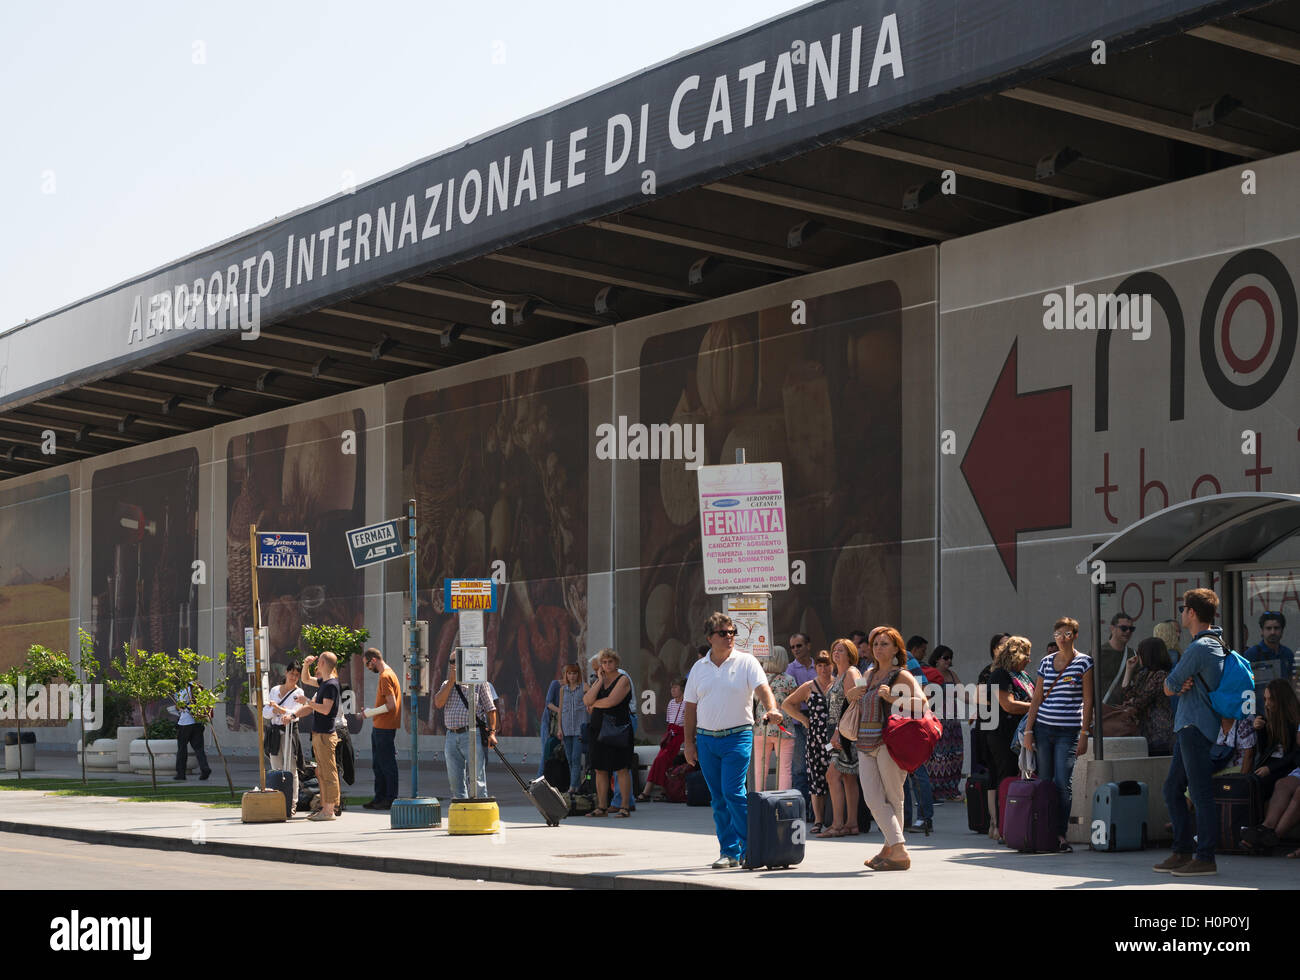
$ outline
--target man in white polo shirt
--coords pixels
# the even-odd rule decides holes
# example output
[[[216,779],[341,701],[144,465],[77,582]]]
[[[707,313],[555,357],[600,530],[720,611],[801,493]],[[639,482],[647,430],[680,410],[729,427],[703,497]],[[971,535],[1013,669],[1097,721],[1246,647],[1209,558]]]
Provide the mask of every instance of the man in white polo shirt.
[[[752,753],[753,700],[756,696],[766,711],[764,721],[779,725],[783,719],[760,663],[750,654],[733,650],[736,632],[732,619],[717,611],[708,618],[705,627],[711,653],[697,661],[689,673],[684,694],[684,753],[689,763],[700,767],[712,797],[712,807],[721,854],[711,867],[717,869],[738,867],[747,848],[747,802],[745,784]]]

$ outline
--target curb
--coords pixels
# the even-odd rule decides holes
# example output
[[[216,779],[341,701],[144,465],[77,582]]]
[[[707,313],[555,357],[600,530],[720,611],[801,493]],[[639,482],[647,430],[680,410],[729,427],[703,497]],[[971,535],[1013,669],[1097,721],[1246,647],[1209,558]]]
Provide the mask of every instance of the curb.
[[[127,832],[41,825],[0,819],[0,832],[62,839],[84,843],[190,853],[318,866],[457,879],[472,879],[532,886],[546,886],[569,889],[666,890],[733,890],[733,886],[687,881],[668,881],[631,875],[553,871],[328,852],[216,841],[198,844],[183,838],[170,838]]]

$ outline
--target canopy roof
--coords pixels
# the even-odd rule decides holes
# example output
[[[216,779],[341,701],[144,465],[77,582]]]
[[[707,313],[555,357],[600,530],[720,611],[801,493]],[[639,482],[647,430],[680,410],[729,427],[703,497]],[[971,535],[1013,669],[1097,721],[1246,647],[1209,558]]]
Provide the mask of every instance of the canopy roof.
[[[1087,556],[1086,562],[1104,561],[1108,575],[1117,572],[1132,574],[1201,569],[1215,570],[1270,563],[1295,564],[1300,553],[1300,495],[1269,492],[1240,492],[1195,498],[1151,514],[1117,533]]]

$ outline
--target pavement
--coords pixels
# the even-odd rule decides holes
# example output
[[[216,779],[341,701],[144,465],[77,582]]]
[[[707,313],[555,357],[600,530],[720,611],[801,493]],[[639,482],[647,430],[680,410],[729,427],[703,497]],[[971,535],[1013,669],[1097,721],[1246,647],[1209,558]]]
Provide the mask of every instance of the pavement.
[[[30,834],[113,846],[202,853],[397,874],[411,874],[569,888],[713,888],[751,890],[790,889],[838,890],[883,887],[905,891],[943,889],[1057,889],[1081,891],[1112,888],[1203,889],[1295,889],[1300,863],[1277,858],[1220,856],[1218,877],[1181,880],[1149,870],[1169,852],[1161,849],[1133,852],[1020,855],[967,830],[964,804],[937,805],[933,836],[908,835],[913,868],[907,873],[873,872],[862,866],[884,843],[878,831],[862,836],[808,841],[803,863],[789,870],[711,870],[707,866],[718,856],[710,809],[660,803],[642,804],[630,819],[573,817],[550,829],[504,771],[489,771],[489,785],[499,796],[502,832],[483,836],[452,836],[446,832],[447,803],[441,830],[391,830],[387,813],[350,809],[333,822],[310,822],[301,816],[279,824],[242,824],[237,811],[192,803],[128,803],[113,798],[56,796],[30,791],[0,791],[0,833]],[[72,764],[43,766],[37,776],[73,775]],[[369,788],[369,774],[361,771],[348,795]],[[446,783],[443,779],[422,792],[436,792]]]

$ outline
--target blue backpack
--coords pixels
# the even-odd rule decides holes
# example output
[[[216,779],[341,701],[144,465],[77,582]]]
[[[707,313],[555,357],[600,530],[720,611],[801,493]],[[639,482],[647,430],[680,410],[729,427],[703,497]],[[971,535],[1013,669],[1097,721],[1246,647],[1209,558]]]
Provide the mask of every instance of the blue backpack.
[[[1211,692],[1202,678],[1201,684],[1207,689],[1211,706],[1221,718],[1238,720],[1255,713],[1255,685],[1252,665],[1240,654],[1227,648],[1221,641],[1213,637],[1207,637],[1218,642],[1225,655],[1224,669],[1218,688]]]

